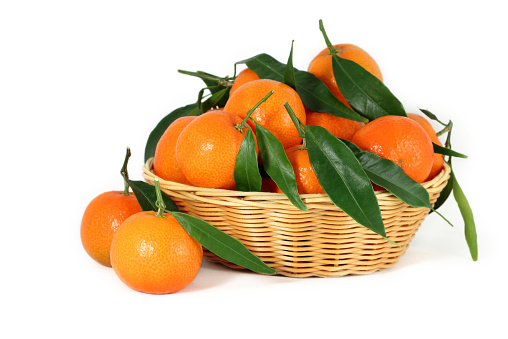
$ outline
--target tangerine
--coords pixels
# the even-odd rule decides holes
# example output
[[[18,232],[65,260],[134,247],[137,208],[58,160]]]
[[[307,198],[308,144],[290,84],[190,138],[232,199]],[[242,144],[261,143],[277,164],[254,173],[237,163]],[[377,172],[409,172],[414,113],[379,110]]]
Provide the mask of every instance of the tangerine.
[[[412,113],[407,113],[407,116],[411,119],[417,122],[425,129],[429,136],[432,142],[440,146],[442,146],[441,142],[437,136],[435,131],[430,122],[424,117],[420,115]],[[431,169],[430,173],[426,181],[428,181],[432,179],[440,173],[443,167],[444,163],[444,159],[443,155],[438,153],[434,153],[434,158],[433,165]]]
[[[113,269],[118,276],[126,285],[135,290],[151,294],[167,294],[177,292],[191,283],[196,276],[201,266],[203,254],[202,245],[189,235],[172,215],[166,213],[159,217],[152,211],[144,211],[136,214],[125,220],[117,231],[111,245],[111,261]]]
[[[408,176],[417,182],[421,183],[425,181],[429,175],[434,159],[433,145],[429,136],[423,127],[412,119],[403,116],[387,115],[373,120],[357,131],[353,137],[352,142],[362,149],[373,152],[384,158],[392,161],[399,165]]]
[[[244,84],[251,81],[260,79],[258,75],[255,72],[248,68],[245,68],[247,69],[242,70],[236,77],[232,86],[230,90],[229,95],[232,95],[236,90],[239,87]]]
[[[165,180],[176,182],[189,185],[190,183],[183,174],[176,160],[176,144],[179,136],[183,129],[192,121],[197,117],[195,116],[185,116],[179,118],[172,122],[161,137],[157,145],[154,157],[153,170],[155,175]]]
[[[248,127],[243,127],[242,132],[237,128],[243,120],[238,116],[220,109],[216,109],[205,113],[195,119],[181,132],[176,145],[176,159],[182,172],[192,185],[202,187],[228,189],[235,189],[234,171],[236,162],[236,157]]]
[[[308,71],[313,74],[326,84],[332,93],[342,102],[351,108],[342,94],[339,89],[333,72],[332,63],[332,56],[329,49],[325,48],[317,55],[314,58],[309,64]],[[380,80],[383,81],[382,75],[379,67],[374,59],[363,49],[353,44],[336,44],[334,47],[336,51],[336,55],[342,58],[353,61],[361,66]]]
[[[343,139],[350,140],[356,132],[358,130],[365,125],[364,123],[340,117],[334,116],[332,114],[315,112],[307,108],[306,109],[306,115],[307,125],[317,125],[322,127],[326,129],[334,135],[335,137]]]
[[[295,90],[286,84],[274,80],[266,79],[261,79],[248,82],[239,87],[229,98],[224,108],[227,111],[237,115],[243,119],[249,110],[253,108],[268,92],[273,91],[273,95],[253,111],[251,118],[271,132],[282,144],[286,148],[300,144],[302,140],[295,126],[284,105],[287,102],[290,106],[297,117],[304,125],[306,122],[306,115],[304,106],[299,96]],[[255,132],[255,124],[251,125]]]
[[[132,193],[127,194],[121,191],[109,191],[101,194],[94,198],[87,206],[84,213],[81,224],[81,238],[82,244],[87,253],[95,260],[101,264],[111,268],[110,251],[111,244],[114,234],[124,220],[134,214],[143,211],[135,197]]]

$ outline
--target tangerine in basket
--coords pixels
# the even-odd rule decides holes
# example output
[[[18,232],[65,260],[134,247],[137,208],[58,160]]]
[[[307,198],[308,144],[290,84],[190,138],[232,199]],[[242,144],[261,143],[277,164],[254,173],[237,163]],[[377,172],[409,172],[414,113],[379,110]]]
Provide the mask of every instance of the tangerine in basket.
[[[309,65],[308,72],[312,73],[327,85],[331,92],[343,103],[350,107],[346,100],[339,89],[333,72],[332,63],[332,56],[329,49],[325,48],[317,55],[314,58]],[[334,47],[338,56],[345,59],[350,60],[355,62],[382,81],[383,81],[382,75],[379,67],[374,59],[363,49],[353,44],[336,44]]]
[[[152,211],[146,211],[135,214],[124,221],[113,239],[111,246],[111,261],[114,271],[123,282],[132,289],[142,292],[153,294],[167,294],[177,292],[190,284],[196,276],[201,266],[203,255],[202,245],[189,235],[172,215],[166,213],[162,216],[158,216]]]
[[[356,131],[365,125],[364,123],[340,117],[334,116],[332,114],[315,112],[307,108],[306,109],[306,113],[307,125],[317,125],[322,127],[326,129],[334,135],[335,137],[348,140],[351,140]]]
[[[309,159],[308,150],[304,149],[302,145],[298,145],[284,150],[293,168],[295,175],[297,185],[298,193],[303,194],[324,194],[325,192],[318,180]],[[283,193],[277,186],[276,191],[278,193]]]
[[[192,121],[197,117],[195,116],[185,116],[177,119],[173,122],[170,125],[162,135],[157,145],[154,157],[153,170],[155,175],[165,180],[176,182],[189,185],[190,183],[183,174],[176,160],[176,144],[179,136],[183,129]]]
[[[133,194],[120,191],[109,191],[101,194],[96,197],[90,202],[86,208],[82,219],[80,232],[82,244],[87,253],[96,261],[105,266],[111,267],[110,254],[110,249],[113,237],[116,231],[122,223],[125,220],[132,215],[142,211],[141,207]]]
[[[242,132],[237,128],[243,120],[238,116],[221,109],[216,109],[205,113],[195,119],[181,132],[176,145],[176,159],[183,174],[192,185],[201,187],[227,189],[234,190],[236,186],[234,178],[234,172],[237,154],[243,140],[248,127],[243,127]]]
[[[442,146],[441,142],[437,136],[435,131],[430,122],[424,117],[420,115],[412,113],[407,113],[407,115],[410,119],[414,120],[420,124],[424,128],[428,134],[432,142],[440,146]],[[438,153],[434,153],[434,158],[433,165],[431,169],[430,173],[426,181],[428,181],[432,179],[440,173],[443,167],[444,163],[444,158],[442,154]]]
[[[434,161],[434,152],[432,143],[430,137],[422,126],[413,120],[404,116],[387,115],[373,120],[357,131],[353,137],[352,142],[362,149],[371,151],[386,159],[388,159],[399,165],[408,176],[417,182],[421,183],[425,181],[429,175]]]
[[[243,70],[236,76],[236,77],[232,86],[229,93],[230,96],[242,85],[246,83],[251,81],[260,79],[258,75],[255,72],[248,68],[247,68]]]
[[[300,144],[302,140],[291,118],[283,105],[288,102],[296,116],[305,124],[306,122],[306,116],[305,109],[300,97],[294,89],[283,83],[274,80],[266,79],[260,79],[248,82],[239,87],[229,98],[225,105],[224,110],[237,115],[243,119],[249,110],[255,106],[267,93],[273,91],[273,95],[265,102],[263,103],[252,113],[251,118],[271,132],[282,144],[286,148]],[[252,123],[253,130],[255,131],[255,127]]]

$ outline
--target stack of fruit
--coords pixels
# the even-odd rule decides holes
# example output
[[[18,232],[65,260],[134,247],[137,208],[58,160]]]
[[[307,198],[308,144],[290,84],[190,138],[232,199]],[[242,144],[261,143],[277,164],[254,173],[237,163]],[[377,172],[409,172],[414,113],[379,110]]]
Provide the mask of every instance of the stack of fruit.
[[[292,49],[286,65],[264,53],[238,63],[248,66],[233,78],[216,76],[203,72],[181,72],[202,78],[207,87],[199,93],[197,103],[178,108],[162,119],[149,136],[145,152],[145,160],[153,159],[153,172],[160,179],[191,186],[229,190],[284,193],[295,207],[307,211],[300,194],[327,194],[332,202],[359,223],[386,238],[374,190],[387,190],[405,203],[436,210],[452,191],[463,213],[466,226],[466,236],[472,255],[476,261],[476,234],[470,208],[453,174],[436,205],[431,205],[426,191],[420,184],[436,177],[445,167],[444,155],[448,156],[447,166],[451,166],[451,157],[466,157],[450,148],[451,122],[444,124],[432,113],[422,109],[423,116],[405,112],[403,106],[384,84],[380,69],[372,57],[361,48],[350,44],[331,45],[320,22],[327,47],[312,60],[306,73],[293,67]],[[269,274],[275,273],[241,244],[204,221],[179,212],[175,204],[161,192],[157,180],[154,187],[127,179],[127,160],[121,170],[126,184],[124,192],[109,193],[96,198],[86,210],[82,226],[83,245],[89,254],[100,263],[112,266],[121,279],[134,289],[150,293],[171,293],[183,288],[193,280],[199,269],[203,253],[200,243],[223,258],[256,271]],[[437,134],[427,117],[441,124],[445,127]],[[204,235],[211,232],[217,235],[215,243]],[[437,136],[449,133],[444,146]],[[129,193],[128,186],[133,189],[139,205]],[[210,91],[210,97],[203,101],[204,90]]]

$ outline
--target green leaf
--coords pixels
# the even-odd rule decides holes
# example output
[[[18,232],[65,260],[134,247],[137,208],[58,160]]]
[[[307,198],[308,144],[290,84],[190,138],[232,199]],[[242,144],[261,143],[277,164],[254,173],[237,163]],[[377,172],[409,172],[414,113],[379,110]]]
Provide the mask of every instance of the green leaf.
[[[305,105],[314,112],[324,112],[339,117],[361,122],[369,121],[348,107],[335,97],[324,83],[313,74],[305,71],[298,70],[294,68],[296,90]],[[287,69],[286,65],[278,61],[274,58],[267,54],[261,54],[237,63],[244,63],[261,78],[272,79],[280,82],[284,82],[284,77]]]
[[[256,148],[256,144],[252,130],[248,128],[237,155],[234,172],[234,176],[236,187],[238,191],[254,191],[258,192],[261,191],[262,179],[259,171]]]
[[[407,116],[404,108],[402,104],[380,80],[355,62],[345,59],[333,54],[332,57],[332,66],[337,85],[347,101],[353,109],[362,115],[372,120],[385,115],[394,115]]]
[[[446,202],[450,195],[453,189],[454,181],[454,177],[450,176],[448,180],[447,184],[443,189],[440,194],[434,205],[434,210],[436,210],[439,208]],[[447,162],[451,168],[451,161]],[[433,211],[429,212],[432,213]]]
[[[124,180],[125,179],[135,195],[137,200],[141,207],[143,211],[158,211],[158,207],[156,203],[157,199],[155,187],[145,182],[141,181],[135,181],[128,179],[124,176]],[[170,197],[161,191],[163,200],[166,206],[166,209],[170,211],[179,211],[178,207],[173,201]]]
[[[294,170],[286,155],[284,148],[278,139],[270,132],[260,124],[256,123],[256,133],[259,150],[265,171],[274,181],[280,189],[286,195],[293,205],[303,211],[308,211],[299,194],[298,193]]]
[[[154,156],[157,145],[158,142],[166,130],[172,122],[181,117],[189,115],[196,109],[197,105],[195,103],[182,107],[178,108],[171,112],[162,119],[156,126],[152,131],[149,136],[145,148],[145,152],[144,156],[145,162],[150,158]]]
[[[414,207],[418,207],[433,208],[430,203],[428,191],[423,186],[412,179],[403,171],[401,167],[396,164],[392,161],[383,158],[372,152],[362,150],[350,141],[341,139],[353,152],[361,164],[367,175],[372,182],[384,188],[405,203]]]
[[[455,151],[449,148],[444,147],[433,143],[434,151],[436,153],[455,157],[464,158],[464,159],[468,158],[468,156]]]
[[[471,256],[474,261],[477,261],[478,257],[478,249],[476,228],[473,215],[472,210],[466,197],[457,180],[452,169],[453,185],[453,194],[459,208],[465,224],[465,236],[470,252]]]
[[[204,247],[219,257],[232,263],[246,268],[255,272],[266,274],[275,274],[276,270],[268,266],[260,259],[251,252],[239,241],[233,237],[221,231],[212,225],[205,221],[187,214],[179,212],[170,212],[187,232],[192,237]]]
[[[284,76],[284,83],[294,89],[296,89],[295,70],[293,66],[293,43],[292,41],[291,48],[291,49],[287,64],[286,64]]]
[[[355,155],[348,146],[325,129],[319,126],[307,125],[305,131],[310,162],[315,172],[319,182],[334,204],[341,209],[357,222],[385,238],[386,234],[377,198],[373,190],[371,182]]]

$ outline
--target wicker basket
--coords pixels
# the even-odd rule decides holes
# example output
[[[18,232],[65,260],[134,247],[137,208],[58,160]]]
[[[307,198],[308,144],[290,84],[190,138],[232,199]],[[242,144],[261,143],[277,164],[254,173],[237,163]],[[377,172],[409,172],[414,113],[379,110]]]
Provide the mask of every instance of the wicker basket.
[[[245,192],[195,187],[159,179],[161,190],[170,196],[182,211],[207,221],[226,233],[236,238],[268,265],[276,270],[278,274],[291,277],[326,277],[367,274],[393,266],[406,251],[417,230],[428,213],[430,209],[410,207],[386,191],[376,192],[388,238],[398,243],[400,247],[391,244],[380,236],[360,225],[333,204],[326,194],[306,194],[301,196],[309,211],[305,213],[293,206],[283,193]],[[450,177],[450,168],[445,164],[443,171],[432,180],[422,184],[429,192],[431,204],[435,202]],[[152,170],[154,159],[149,159],[143,167],[143,177],[149,183],[153,185],[155,177]],[[241,268],[224,260],[205,250],[205,258],[235,268]]]

